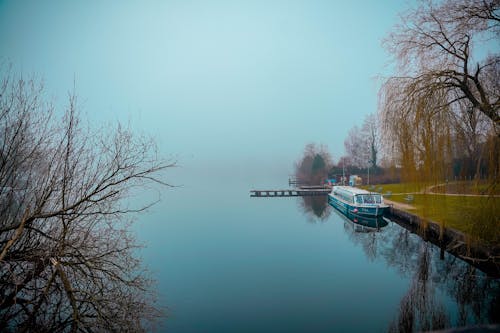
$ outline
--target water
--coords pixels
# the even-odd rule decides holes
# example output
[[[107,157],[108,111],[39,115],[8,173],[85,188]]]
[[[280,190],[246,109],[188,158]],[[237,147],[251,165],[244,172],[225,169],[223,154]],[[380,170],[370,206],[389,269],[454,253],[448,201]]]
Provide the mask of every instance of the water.
[[[484,274],[450,255],[440,261],[439,249],[391,222],[377,232],[356,232],[353,224],[323,201],[327,198],[306,199],[298,198],[249,198],[250,188],[287,187],[286,177],[270,177],[265,180],[243,175],[194,178],[189,170],[180,170],[185,186],[164,192],[162,200],[149,214],[141,216],[136,227],[139,240],[148,246],[141,252],[145,263],[156,279],[162,305],[167,307],[168,316],[162,329],[169,332],[382,332],[411,322],[409,313],[414,313],[413,329],[431,328],[430,322],[441,322],[446,326],[498,321],[500,297],[499,281],[486,278]]]

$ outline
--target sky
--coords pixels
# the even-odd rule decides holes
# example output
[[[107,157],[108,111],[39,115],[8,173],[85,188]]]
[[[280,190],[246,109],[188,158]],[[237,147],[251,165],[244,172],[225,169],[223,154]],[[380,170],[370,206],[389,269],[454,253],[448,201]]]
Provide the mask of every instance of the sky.
[[[68,92],[76,90],[82,115],[92,123],[128,122],[136,131],[154,136],[163,154],[176,158],[180,165],[202,164],[211,169],[257,167],[278,172],[290,172],[308,142],[327,145],[336,161],[344,152],[344,140],[350,128],[361,124],[366,115],[377,111],[378,76],[388,74],[390,55],[382,48],[382,40],[398,21],[398,14],[408,8],[408,2],[398,0],[374,1],[222,1],[26,1],[0,0],[0,64],[11,64],[14,72],[25,77],[34,76],[43,80],[46,95],[60,110],[66,105]]]

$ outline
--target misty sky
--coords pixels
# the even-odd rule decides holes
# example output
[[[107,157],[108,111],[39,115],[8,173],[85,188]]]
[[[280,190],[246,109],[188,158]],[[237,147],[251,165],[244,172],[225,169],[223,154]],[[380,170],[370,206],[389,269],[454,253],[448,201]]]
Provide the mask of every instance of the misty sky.
[[[381,46],[381,41],[398,20],[398,14],[408,6],[405,1],[163,1],[22,1],[0,0],[0,63],[12,64],[15,73],[43,78],[46,93],[58,106],[65,105],[68,93],[75,85],[83,114],[95,123],[119,120],[130,123],[137,130],[154,136],[165,154],[175,154],[182,164],[198,163],[239,167],[257,164],[265,168],[290,171],[307,142],[327,144],[336,161],[343,153],[345,136],[352,126],[361,124],[365,115],[376,111],[378,85],[375,77],[387,71],[389,56]]]

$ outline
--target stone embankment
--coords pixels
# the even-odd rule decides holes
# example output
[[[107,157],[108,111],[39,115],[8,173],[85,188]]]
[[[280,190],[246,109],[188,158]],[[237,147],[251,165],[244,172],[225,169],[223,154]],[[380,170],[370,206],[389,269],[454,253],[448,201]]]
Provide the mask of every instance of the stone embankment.
[[[454,229],[445,227],[438,223],[421,217],[408,211],[415,207],[408,204],[399,203],[388,200],[384,201],[390,205],[389,216],[391,220],[413,233],[417,234],[425,240],[437,245],[441,248],[441,256],[443,259],[445,251],[471,264],[492,277],[500,278],[500,245],[492,246],[488,246],[478,241],[473,241],[465,234]]]

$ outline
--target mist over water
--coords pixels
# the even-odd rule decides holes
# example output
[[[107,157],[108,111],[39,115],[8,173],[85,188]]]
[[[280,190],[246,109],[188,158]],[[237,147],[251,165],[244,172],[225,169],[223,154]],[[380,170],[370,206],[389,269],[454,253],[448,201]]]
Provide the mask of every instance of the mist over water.
[[[182,188],[165,191],[163,201],[153,208],[152,212],[141,218],[137,226],[138,237],[148,245],[141,253],[157,279],[162,302],[168,309],[169,318],[165,322],[167,332],[230,332],[235,330],[245,332],[270,331],[276,332],[385,331],[405,318],[401,311],[406,299],[411,299],[422,320],[442,313],[448,322],[457,325],[487,321],[493,314],[500,292],[498,280],[490,280],[482,273],[448,254],[441,261],[439,249],[392,222],[377,232],[356,232],[357,227],[327,203],[325,197],[317,198],[313,206],[302,198],[251,198],[248,193],[252,186],[269,184],[282,188],[288,187],[286,175],[278,176],[263,169],[260,174],[238,170],[220,177],[191,177],[192,173],[181,169],[176,174],[186,182]],[[471,287],[466,291],[461,289],[464,283]],[[423,283],[426,287],[418,293]]]

